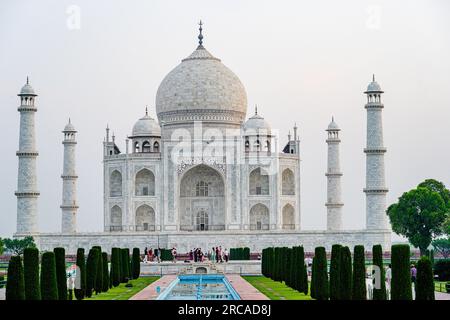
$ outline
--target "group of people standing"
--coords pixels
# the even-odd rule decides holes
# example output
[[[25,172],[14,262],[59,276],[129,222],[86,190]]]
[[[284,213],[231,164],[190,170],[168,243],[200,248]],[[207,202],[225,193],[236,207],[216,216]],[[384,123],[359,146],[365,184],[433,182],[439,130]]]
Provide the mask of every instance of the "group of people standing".
[[[217,246],[219,247],[214,247],[205,254],[202,250],[201,248],[196,248],[192,250],[190,250],[189,255],[189,259],[190,261],[199,262],[203,262],[206,257],[209,261],[210,261],[218,263],[227,262],[228,262],[229,258],[229,254],[226,248],[223,251],[221,246]]]
[[[148,250],[146,246],[144,250],[144,254],[143,263],[152,262],[155,260],[156,257],[156,260],[159,264],[161,261],[161,250],[159,247],[154,249],[154,250],[151,248],[149,249]]]

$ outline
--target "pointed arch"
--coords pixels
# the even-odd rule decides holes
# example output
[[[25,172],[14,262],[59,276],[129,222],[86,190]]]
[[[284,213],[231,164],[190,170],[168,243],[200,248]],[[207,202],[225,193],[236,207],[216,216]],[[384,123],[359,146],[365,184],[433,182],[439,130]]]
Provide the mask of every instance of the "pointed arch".
[[[283,207],[282,212],[282,228],[285,229],[295,229],[295,211],[294,207],[290,204],[287,204]]]
[[[250,211],[250,229],[253,230],[269,230],[270,228],[270,221],[269,208],[263,204],[259,203],[253,206]]]
[[[282,171],[282,195],[295,195],[295,179],[293,171],[288,168]]]
[[[251,172],[249,176],[249,194],[252,195],[269,195],[269,175],[263,171],[260,167],[259,167],[251,171]]]
[[[120,171],[119,170],[115,170],[111,173],[110,180],[110,188],[109,186],[110,192],[110,197],[121,197],[122,195],[122,175]]]
[[[117,205],[115,205],[111,208],[110,213],[110,231],[122,231],[122,209]]]
[[[154,196],[155,194],[155,177],[153,173],[153,172],[148,169],[144,168],[139,171],[136,175],[135,180],[135,195],[138,196]]]
[[[153,208],[148,205],[145,204],[140,206],[136,209],[135,222],[136,228],[135,226],[136,231],[154,231],[155,229],[155,213]]]

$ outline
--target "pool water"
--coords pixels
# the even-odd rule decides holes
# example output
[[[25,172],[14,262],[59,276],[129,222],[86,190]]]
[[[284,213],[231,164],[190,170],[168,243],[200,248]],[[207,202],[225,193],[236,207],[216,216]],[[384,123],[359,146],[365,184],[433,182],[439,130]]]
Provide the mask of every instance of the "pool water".
[[[206,274],[196,275],[180,275],[158,296],[157,300],[240,300],[239,296],[224,275]]]

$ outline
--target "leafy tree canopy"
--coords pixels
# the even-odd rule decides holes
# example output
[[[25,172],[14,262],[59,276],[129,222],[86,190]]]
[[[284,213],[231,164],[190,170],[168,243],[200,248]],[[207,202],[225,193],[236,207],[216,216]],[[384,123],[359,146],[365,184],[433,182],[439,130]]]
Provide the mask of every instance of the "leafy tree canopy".
[[[443,183],[433,179],[426,179],[426,180],[419,184],[418,187],[423,187],[435,192],[439,193],[447,208],[450,210],[450,192],[445,186]]]
[[[0,237],[0,255],[2,255],[4,251],[4,244],[2,239]]]
[[[22,255],[25,248],[32,247],[36,247],[34,240],[32,236],[28,236],[21,239],[16,238],[10,239],[3,239],[4,244],[5,248],[6,251],[12,253],[16,255]]]
[[[445,258],[446,258],[450,257],[450,238],[440,238],[442,239],[437,239],[433,241],[432,240],[432,245],[436,251],[440,253]]]
[[[420,249],[423,255],[434,237],[442,234],[442,226],[448,214],[448,209],[444,201],[439,193],[427,187],[419,187],[404,193],[399,199],[397,203],[392,204],[387,210],[388,215],[394,232],[406,237],[412,245]]]

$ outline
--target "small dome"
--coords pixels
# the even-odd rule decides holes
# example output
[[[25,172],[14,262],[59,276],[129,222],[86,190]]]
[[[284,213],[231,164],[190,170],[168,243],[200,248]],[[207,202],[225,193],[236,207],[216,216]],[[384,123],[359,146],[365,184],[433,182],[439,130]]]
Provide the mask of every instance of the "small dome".
[[[247,131],[255,131],[255,132],[259,131],[263,131],[265,130],[269,135],[271,131],[271,128],[268,122],[261,116],[257,114],[257,111],[255,111],[255,115],[250,118],[245,122],[244,126],[244,130]]]
[[[138,120],[133,127],[132,132],[132,137],[140,137],[157,136],[161,136],[161,129],[158,123],[152,118],[146,114],[146,115]]]
[[[369,93],[372,92],[377,93],[382,93],[383,91],[382,92],[380,85],[375,81],[375,77],[373,74],[373,79],[371,83],[368,85],[367,90],[365,93]]]
[[[330,130],[336,131],[340,130],[339,126],[338,125],[334,120],[334,118],[332,118],[332,120],[328,126],[328,129],[326,130],[332,131]]]
[[[64,131],[65,132],[76,132],[76,131],[75,127],[71,124],[70,118],[69,121],[67,125],[65,126]]]
[[[29,95],[36,96],[35,92],[31,85],[30,86],[28,78],[27,76],[27,81],[25,85],[21,88],[21,90],[19,94],[19,96],[22,95]]]

